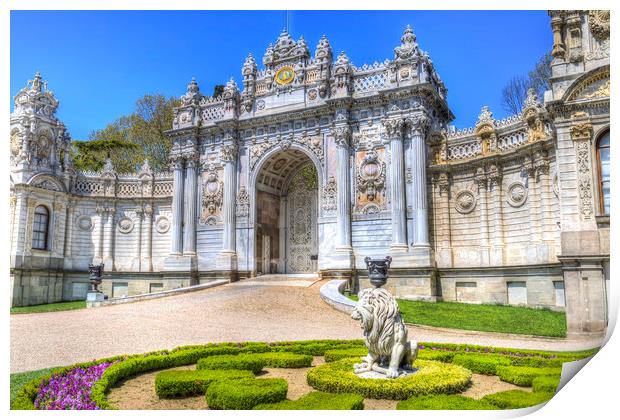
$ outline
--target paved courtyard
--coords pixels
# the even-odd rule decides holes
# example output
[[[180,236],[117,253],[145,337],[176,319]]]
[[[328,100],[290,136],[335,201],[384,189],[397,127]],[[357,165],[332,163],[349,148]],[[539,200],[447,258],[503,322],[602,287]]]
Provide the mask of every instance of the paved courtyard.
[[[320,282],[309,285],[308,281],[261,284],[257,281],[247,282],[243,281],[197,292],[141,302],[90,309],[33,314],[11,315],[11,373],[63,365],[109,356],[172,348],[181,345],[228,341],[271,341],[340,338],[345,339],[361,338],[360,326],[346,314],[336,311],[323,302],[319,296]],[[449,342],[553,350],[571,350],[591,348],[601,344],[597,338],[583,341],[544,339],[527,339],[506,335],[465,332],[422,327],[410,327],[409,337],[421,341]]]

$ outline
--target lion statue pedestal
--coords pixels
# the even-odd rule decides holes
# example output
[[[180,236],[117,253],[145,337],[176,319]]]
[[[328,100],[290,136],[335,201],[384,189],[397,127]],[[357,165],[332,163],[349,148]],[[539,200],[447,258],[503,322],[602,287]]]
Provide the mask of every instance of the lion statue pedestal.
[[[366,378],[383,378],[390,379],[408,375],[414,373],[412,365],[417,356],[418,350],[417,342],[406,339],[408,334],[395,298],[387,290],[382,288],[387,280],[391,257],[383,259],[373,259],[366,257],[365,261],[369,271],[370,282],[375,287],[362,290],[359,294],[359,300],[351,315],[353,319],[360,321],[363,332],[365,344],[368,349],[368,355],[362,358],[362,363],[354,364],[354,371],[358,376]]]

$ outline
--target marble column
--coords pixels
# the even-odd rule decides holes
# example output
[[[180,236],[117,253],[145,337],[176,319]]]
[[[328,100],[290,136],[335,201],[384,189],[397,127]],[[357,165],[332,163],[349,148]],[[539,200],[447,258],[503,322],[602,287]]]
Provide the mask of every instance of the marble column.
[[[549,169],[550,166],[546,151],[541,151],[538,155],[535,165],[540,186],[539,191],[540,197],[542,241],[548,246],[548,257],[555,254],[554,250],[555,246],[555,230],[556,228],[552,212],[551,201],[553,193],[552,188],[552,182]]]
[[[222,216],[224,228],[223,233],[223,254],[233,255],[236,254],[236,222],[235,218],[236,178],[236,164],[237,150],[235,144],[221,146],[220,154],[220,158],[224,165],[224,190],[223,197]]]
[[[107,207],[105,210],[107,215],[103,228],[104,235],[103,248],[103,261],[105,265],[105,270],[110,271],[114,271],[114,251],[115,229],[115,215],[116,209],[113,207]]]
[[[132,265],[134,265],[133,262],[136,262],[136,267],[131,269],[133,270],[142,271],[141,266],[141,259],[143,243],[143,225],[144,211],[143,207],[139,207],[136,209],[137,221],[137,232],[138,236],[136,254],[135,258],[132,259]]]
[[[451,229],[450,224],[450,181],[448,173],[439,173],[437,179],[438,208],[436,214],[438,213],[438,225],[435,227],[438,232],[439,242],[439,248],[438,252],[439,256],[439,261],[442,267],[452,267]]]
[[[153,214],[153,209],[151,204],[146,204],[143,211],[145,225],[144,230],[145,230],[144,235],[145,239],[142,248],[141,267],[141,271],[152,271],[152,248]]]
[[[481,167],[477,169],[475,176],[475,181],[478,187],[479,226],[479,238],[480,260],[480,266],[489,266],[489,233],[488,220],[489,216],[488,209],[488,201],[487,194],[488,180],[484,168]]]
[[[351,242],[351,201],[350,185],[349,148],[350,130],[348,126],[334,127],[332,131],[337,148],[337,213],[336,217],[337,225],[337,235],[336,250],[351,252],[352,249]]]
[[[429,234],[428,215],[427,192],[427,179],[426,168],[427,158],[425,136],[429,120],[424,116],[418,116],[408,120],[408,126],[411,131],[412,175],[413,177],[412,206],[415,224],[413,243],[413,248],[429,248]]]
[[[406,233],[406,216],[404,162],[404,158],[403,139],[402,134],[404,123],[402,119],[386,119],[383,123],[386,133],[390,141],[391,157],[391,176],[390,180],[392,213],[392,239],[391,250],[398,252],[406,252],[408,249]]]
[[[103,260],[103,250],[104,230],[105,208],[99,204],[96,209],[96,212],[98,216],[97,227],[94,233],[94,242],[95,246],[93,264],[100,264]]]
[[[491,232],[490,265],[493,266],[500,266],[504,264],[504,231],[502,200],[502,176],[497,166],[493,166],[489,175],[489,186],[491,193],[492,210],[491,225],[492,227]]]
[[[197,174],[196,167],[198,163],[197,158],[192,156],[186,159],[185,181],[184,190],[184,223],[183,246],[183,255],[196,255],[196,229],[197,207]]]
[[[171,255],[181,255],[182,251],[183,214],[184,178],[184,163],[182,157],[178,156],[174,156],[170,159],[172,160],[173,176],[173,188],[172,211],[172,222],[171,245]]]
[[[63,253],[65,257],[70,257],[72,253],[72,248],[71,250],[72,242],[72,237],[74,218],[75,206],[75,202],[69,201],[66,208],[66,222],[65,235],[64,248]]]

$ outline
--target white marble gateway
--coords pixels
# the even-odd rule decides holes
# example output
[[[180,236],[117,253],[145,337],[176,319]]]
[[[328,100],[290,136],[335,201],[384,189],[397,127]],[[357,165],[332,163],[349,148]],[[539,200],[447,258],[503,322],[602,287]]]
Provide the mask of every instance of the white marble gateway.
[[[320,38],[312,55],[305,40],[284,32],[266,50],[260,67],[252,54],[242,63],[240,84],[231,79],[220,97],[204,96],[195,80],[190,81],[167,135],[172,139],[169,172],[154,173],[146,161],[137,173],[119,174],[109,161],[100,173],[75,172],[69,152],[70,135],[55,113],[59,103],[39,73],[15,97],[15,109],[11,116],[11,203],[10,224],[12,305],[26,305],[69,299],[84,299],[87,264],[105,262],[104,293],[131,295],[224,279],[234,280],[264,274],[316,273],[323,277],[346,279],[355,290],[368,285],[363,258],[393,256],[389,289],[398,296],[415,299],[517,304],[567,310],[570,331],[602,331],[607,319],[605,279],[609,270],[609,217],[602,185],[599,140],[609,133],[609,14],[602,11],[550,11],[553,52],[551,88],[542,98],[530,91],[521,113],[500,121],[484,106],[475,127],[457,130],[449,124],[454,117],[448,106],[447,90],[428,54],[420,48],[411,26],[406,28],[390,60],[355,67],[344,52],[335,56],[327,37]]]

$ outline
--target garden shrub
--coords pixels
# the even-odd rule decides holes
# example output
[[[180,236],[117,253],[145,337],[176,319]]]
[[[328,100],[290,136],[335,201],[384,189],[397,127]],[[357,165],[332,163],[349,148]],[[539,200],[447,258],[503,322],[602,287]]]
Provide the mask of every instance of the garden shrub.
[[[520,386],[532,386],[533,379],[539,376],[559,375],[561,373],[561,369],[557,368],[535,368],[524,366],[497,366],[497,375],[502,381],[514,384]]]
[[[260,404],[254,407],[255,410],[362,410],[364,407],[363,402],[364,398],[360,395],[354,394],[335,394],[317,391],[309,393],[294,401],[288,400],[284,400],[276,403],[266,404]]]
[[[452,363],[465,367],[473,372],[488,375],[495,375],[498,366],[506,366],[511,364],[511,360],[504,356],[487,354],[483,355],[477,354],[456,354],[453,358]]]
[[[204,358],[198,360],[196,368],[198,370],[247,370],[251,371],[255,374],[260,373],[265,365],[265,361],[261,358],[254,355],[246,354],[240,354],[238,355],[221,355]]]
[[[552,367],[561,368],[563,364],[567,361],[565,358],[554,358],[526,357],[518,357],[510,356],[511,365],[516,366],[541,367]]]
[[[295,368],[308,367],[312,365],[313,359],[312,355],[281,352],[274,352],[270,353],[251,354],[251,357],[255,357],[263,362],[265,367],[282,368]]]
[[[559,385],[560,379],[560,375],[548,376],[539,376],[533,379],[532,384],[532,392],[550,392],[555,393]]]
[[[248,410],[259,404],[272,403],[278,402],[285,399],[288,391],[288,385],[285,379],[278,378],[269,378],[265,379],[250,379],[228,380],[217,381],[207,388],[206,399],[210,409],[227,409]]]
[[[497,407],[485,401],[478,400],[460,395],[452,395],[438,394],[436,395],[431,395],[415,396],[403,401],[398,401],[397,406],[397,410],[495,410]]]
[[[316,367],[308,371],[307,378],[308,384],[320,391],[336,393],[351,393],[360,394],[368,398],[379,399],[390,399],[399,400],[406,399],[414,395],[419,395],[439,393],[458,393],[467,388],[471,379],[471,372],[463,367],[434,361],[416,360],[414,364],[415,374],[387,381],[382,379],[368,379],[358,377],[353,371],[353,364],[359,361],[355,359],[343,359]]]
[[[426,360],[434,360],[446,363],[452,363],[453,358],[457,353],[450,351],[425,349],[418,350],[418,358]]]
[[[363,357],[368,354],[368,349],[365,347],[353,347],[349,348],[329,350],[324,353],[325,362],[331,362],[345,358]]]
[[[484,396],[480,401],[487,402],[496,406],[501,409],[512,409],[523,408],[537,405],[545,402],[549,400],[553,397],[554,393],[543,393],[545,392],[535,393],[527,392],[520,390],[511,390]]]
[[[179,397],[186,396],[204,395],[208,387],[216,380],[253,378],[254,374],[250,371],[244,370],[171,370],[158,373],[155,380],[155,388],[157,395],[161,398]]]

